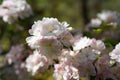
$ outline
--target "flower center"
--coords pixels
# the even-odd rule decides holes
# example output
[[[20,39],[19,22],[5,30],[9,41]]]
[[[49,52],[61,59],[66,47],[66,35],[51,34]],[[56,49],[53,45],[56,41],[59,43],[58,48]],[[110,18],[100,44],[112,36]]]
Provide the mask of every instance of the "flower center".
[[[51,32],[55,29],[51,26],[48,27],[48,32]]]

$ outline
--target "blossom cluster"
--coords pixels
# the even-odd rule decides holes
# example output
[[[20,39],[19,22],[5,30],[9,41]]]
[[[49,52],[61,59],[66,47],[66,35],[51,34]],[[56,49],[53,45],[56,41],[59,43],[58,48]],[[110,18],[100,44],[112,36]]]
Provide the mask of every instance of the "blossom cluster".
[[[97,80],[101,79],[104,80],[109,79],[116,80],[120,79],[117,69],[119,69],[120,66],[119,61],[119,43],[112,52],[108,54],[106,54],[105,49],[106,51],[106,47],[104,42],[100,40],[96,40],[95,38],[90,38],[82,36],[76,35],[80,37],[77,37],[72,35],[71,32],[72,28],[65,22],[60,22],[55,18],[44,18],[41,20],[39,20],[33,24],[32,28],[29,31],[29,32],[31,36],[26,38],[26,41],[30,47],[34,50],[33,54],[30,55],[26,60],[26,65],[27,71],[32,73],[32,75],[35,75],[45,71],[50,68],[50,66],[54,65],[54,71],[53,76],[55,80],[79,80],[85,78],[83,79],[90,80],[92,76],[93,77]],[[112,59],[113,60],[117,61],[115,62],[117,66],[113,66],[111,63]]]
[[[26,38],[26,41],[28,45],[32,50],[27,50],[24,45],[20,44],[21,45],[15,45],[11,47],[10,51],[6,54],[5,59],[6,63],[10,65],[9,67],[7,64],[7,67],[13,68],[5,71],[5,72],[9,71],[17,76],[21,79],[25,78],[28,76],[32,76],[27,74],[27,71],[31,73],[33,77],[50,69],[53,70],[53,76],[54,80],[120,80],[120,42],[116,45],[114,49],[109,52],[109,49],[107,49],[106,44],[101,40],[84,36],[79,32],[75,31],[73,31],[73,28],[69,26],[70,25],[66,22],[61,22],[56,18],[45,18],[45,17],[41,20],[39,20],[35,22],[34,23],[29,31],[30,36]],[[104,10],[104,11],[98,14],[96,18],[92,19],[90,23],[86,26],[88,30],[92,35],[92,31],[97,33],[97,38],[102,36],[102,39],[106,40],[110,38],[111,39],[110,37],[117,39],[115,40],[120,40],[119,36],[120,32],[119,29],[120,23],[120,19],[119,21],[120,15],[116,12],[111,11],[107,10]],[[9,23],[7,24],[11,24],[20,19],[23,19],[28,17],[33,14],[31,7],[26,1],[27,0],[3,0],[2,4],[0,6],[0,16],[3,20],[3,21]],[[16,30],[21,30],[21,32],[24,28],[17,24],[16,24]],[[3,49],[0,45],[0,54],[3,53]],[[31,53],[32,54],[27,54],[27,53]],[[107,27],[112,27],[110,28]],[[2,34],[2,29],[1,32]],[[5,32],[7,31],[6,29]]]
[[[0,6],[0,17],[2,17],[4,22],[6,22],[10,24],[14,22],[19,19],[24,19],[26,17],[30,17],[28,16],[32,15],[32,10],[30,6],[26,1],[27,0],[3,0],[2,4]]]
[[[109,54],[112,60],[114,60],[119,63],[120,63],[120,43],[116,45],[114,50],[111,52]]]
[[[25,69],[25,61],[26,57],[30,54],[27,54],[31,52],[31,51],[26,49],[24,45],[22,44],[16,44],[18,45],[13,45],[7,54],[6,54],[5,58],[5,62],[9,65],[11,66],[8,68],[11,68],[7,71],[4,72],[9,73],[15,74],[18,78],[19,79],[23,79],[28,77],[27,71]]]
[[[59,63],[59,65],[63,64],[61,65],[71,66],[75,68],[77,72],[77,74],[75,78],[73,79],[77,80],[82,79],[80,78],[84,77],[88,80],[90,79],[90,75],[93,76],[97,75],[96,74],[95,68],[95,64],[94,63],[97,58],[101,55],[102,55],[102,51],[106,48],[105,47],[104,43],[100,40],[92,39],[85,37],[81,37],[80,39],[75,42],[74,41],[73,50],[74,51],[66,49],[62,50],[61,57],[59,59],[60,62]],[[63,77],[64,78],[64,77],[68,79],[63,79],[64,80],[72,80],[70,79],[69,78],[69,77],[65,75],[62,75]],[[55,72],[54,75],[56,75],[57,73],[57,76],[54,76],[57,78],[60,74],[58,75],[58,73],[59,72]],[[54,64],[57,65],[58,65],[58,64]],[[56,67],[55,70],[57,69]],[[69,75],[69,72],[68,73]]]
[[[48,69],[47,65],[48,66],[53,64],[55,59],[57,59],[57,58],[61,53],[61,49],[62,51],[63,47],[65,47],[69,48],[72,44],[72,39],[73,37],[71,33],[70,32],[70,28],[68,28],[69,25],[65,22],[60,23],[56,18],[43,18],[43,19],[36,22],[34,24],[32,27],[33,28],[29,30],[29,32],[31,36],[26,38],[26,40],[28,44],[31,48],[35,50],[33,54],[28,57],[26,61],[27,65],[26,68],[27,66],[28,71],[31,71],[33,75],[34,74],[36,73],[40,70],[39,69],[44,71],[44,70]]]
[[[117,12],[115,11],[105,10],[100,13],[98,13],[96,18],[91,19],[90,23],[89,23],[85,26],[85,30],[89,33],[90,33],[91,36],[94,37],[106,40],[109,39],[113,40],[117,40],[119,43],[120,37],[119,38],[120,30],[120,14]]]
[[[97,18],[92,19],[90,23],[90,26],[96,28],[100,27],[102,24],[103,23],[107,24],[108,25],[116,26],[120,26],[119,23],[120,25],[120,19],[119,21],[120,16],[117,12],[108,10],[106,10],[102,11],[102,12],[97,14]]]
[[[22,52],[24,51],[24,47],[21,43],[21,45],[16,45],[11,47],[10,51],[8,52],[6,56],[6,62],[7,60],[8,64],[12,64],[17,63],[18,59],[20,61],[21,60],[25,57],[24,56]]]

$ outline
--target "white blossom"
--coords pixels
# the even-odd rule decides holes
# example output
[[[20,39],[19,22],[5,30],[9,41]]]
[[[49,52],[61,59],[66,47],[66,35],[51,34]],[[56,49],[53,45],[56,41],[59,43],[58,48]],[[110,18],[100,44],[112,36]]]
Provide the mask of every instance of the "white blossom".
[[[24,18],[29,16],[33,14],[30,6],[26,1],[27,0],[3,0],[2,4],[0,6],[0,15],[3,19],[4,21],[9,23],[10,24],[19,19],[24,19]]]
[[[59,54],[60,56],[61,51],[63,47],[61,43],[59,43],[61,42],[57,40],[56,37],[51,36],[47,37],[41,37],[43,36],[40,37],[32,36],[27,38],[26,39],[26,40],[29,46],[34,49],[39,49],[41,53],[48,57],[52,59],[52,58],[56,58]]]
[[[78,41],[74,42],[73,48],[75,51],[79,51],[85,49],[83,48],[91,47],[93,51],[99,51],[97,52],[104,50],[105,49],[105,45],[104,42],[100,41],[102,40],[97,40],[93,38],[94,39],[92,39],[85,37],[81,37]]]
[[[116,61],[116,62],[120,63],[120,43],[118,43],[115,47],[115,49],[111,50],[113,51],[109,53],[109,55],[111,59]]]
[[[56,59],[60,54],[63,47],[61,43],[54,37],[50,37],[52,36],[48,37],[43,37],[40,42],[40,48],[39,49],[41,52],[43,54],[49,58],[52,59]]]
[[[102,78],[102,80],[110,79],[114,80],[118,80],[120,79],[116,79],[115,74],[112,73],[116,73],[111,71],[112,70],[112,66],[111,68],[109,63],[110,59],[108,54],[106,54],[104,55],[102,55],[102,57],[96,61],[95,65],[96,67],[97,73],[96,78],[97,76],[97,80],[100,78]]]
[[[28,37],[27,36],[26,41],[31,48],[39,48],[40,46],[40,41],[41,37],[33,36],[29,36],[31,37]]]
[[[32,29],[29,30],[30,35],[32,35],[32,37],[29,37],[26,39],[27,43],[31,44],[38,41],[36,39],[39,39],[40,41],[41,37],[45,38],[49,37],[47,38],[51,37],[55,37],[53,38],[57,37],[55,38],[63,44],[63,45],[68,47],[72,45],[73,42],[72,41],[73,37],[68,28],[67,29],[68,25],[66,22],[64,22],[60,23],[56,18],[43,18],[43,19],[38,21],[33,24]],[[33,39],[31,38],[35,38],[35,39],[35,41],[32,42],[32,40],[34,40],[34,39]],[[31,48],[35,48],[37,47],[33,47]],[[34,36],[36,37],[33,37]]]
[[[34,49],[39,49],[41,53],[48,57],[49,58],[57,58],[57,57],[61,52],[61,51],[63,48],[63,46],[68,47],[70,47],[73,43],[73,37],[68,28],[69,23],[68,25],[66,22],[61,22],[63,23],[59,22],[56,18],[44,18],[41,20],[39,20],[33,24],[32,28],[29,31],[29,32],[31,36],[26,38],[26,41],[31,48]]]
[[[90,23],[90,26],[96,28],[101,27],[99,26],[103,23],[102,22],[101,20],[96,18],[97,19],[92,19]]]
[[[108,23],[116,21],[118,18],[118,14],[116,12],[108,11],[110,10],[105,10],[101,13],[100,13],[97,15],[99,19],[103,20],[104,22],[108,22]]]
[[[26,65],[27,71],[32,73],[32,75],[34,75],[38,73],[38,72],[42,72],[46,71],[49,65],[49,61],[48,60],[45,56],[41,54],[36,50],[37,51],[33,51],[35,52],[27,58],[26,61]]]
[[[95,50],[97,54],[100,54],[101,52],[102,51],[106,48],[104,42],[103,42],[100,40],[92,39],[91,45],[90,45],[93,49],[94,52]]]
[[[91,42],[91,39],[90,39],[86,37],[83,37],[78,40],[80,41],[75,42],[73,48],[75,51],[78,50],[84,49],[86,47],[90,46]]]
[[[16,45],[12,46],[10,50],[7,54],[5,58],[7,60],[8,64],[14,64],[12,63],[17,64],[20,62],[21,62],[25,55],[23,54],[24,52],[24,47],[21,43],[20,45]]]
[[[37,23],[36,21],[32,27],[33,28],[29,30],[29,32],[31,35],[40,36],[59,36],[59,35],[67,30],[68,24],[65,22],[60,23],[56,18],[43,18],[42,20],[38,20]]]
[[[79,74],[78,69],[72,66],[67,65],[63,64],[56,64],[55,66],[55,70],[53,75],[55,80],[79,80],[80,78],[79,79]]]

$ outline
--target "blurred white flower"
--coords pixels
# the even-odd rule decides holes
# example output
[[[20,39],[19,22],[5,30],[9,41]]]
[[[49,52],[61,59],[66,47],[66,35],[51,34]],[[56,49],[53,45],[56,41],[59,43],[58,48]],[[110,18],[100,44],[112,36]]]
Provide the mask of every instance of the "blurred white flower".
[[[33,24],[32,29],[29,30],[30,35],[34,35],[31,37],[29,37],[25,40],[29,43],[32,44],[32,39],[33,40],[35,40],[31,38],[39,39],[39,41],[41,37],[45,38],[49,37],[47,38],[54,37],[55,38],[63,44],[63,45],[68,47],[72,45],[72,41],[73,37],[68,28],[67,28],[69,24],[68,24],[65,22],[60,23],[56,18],[44,18],[40,21],[41,20],[38,21]],[[35,41],[33,41],[34,44]],[[34,48],[36,48],[35,46]],[[36,37],[33,37],[34,36]],[[37,40],[36,41],[37,43]]]
[[[101,13],[100,13],[97,15],[99,19],[103,20],[105,22],[112,23],[110,22],[115,22],[118,18],[118,14],[116,12],[108,11],[110,10],[105,10]]]
[[[91,39],[90,39],[86,37],[83,37],[78,40],[80,41],[74,42],[74,44],[73,48],[76,52],[76,50],[80,50],[85,48],[86,47],[90,46],[91,42]]]
[[[69,24],[68,24],[65,22],[60,23],[56,18],[43,18],[43,19],[38,21],[33,24],[32,29],[29,30],[29,32],[31,36],[26,38],[26,41],[31,48],[35,49],[39,49],[42,54],[43,54],[47,57],[51,59],[53,58],[57,58],[57,57],[61,52],[61,51],[63,48],[63,46],[68,47],[70,47],[73,43],[73,37],[68,28]]]
[[[49,65],[49,62],[47,58],[43,55],[38,52],[40,51],[35,50],[37,51],[33,51],[35,52],[27,58],[26,61],[26,67],[28,72],[32,72],[32,75],[34,75],[38,73],[39,72],[43,72],[47,70]]]
[[[60,23],[56,18],[43,18],[42,20],[38,20],[37,23],[36,21],[32,27],[33,28],[29,30],[29,32],[31,35],[38,36],[57,36],[55,37],[59,36],[59,35],[67,30],[68,24],[65,22]]]
[[[92,19],[90,23],[90,26],[96,28],[101,27],[99,26],[103,23],[102,22],[101,20],[96,18],[97,19]]]
[[[28,17],[33,14],[32,10],[30,6],[26,1],[27,0],[3,0],[2,4],[0,6],[0,16],[4,18],[3,19],[4,21],[9,23],[10,24],[19,19],[25,19],[23,18]]]
[[[115,50],[114,48],[113,51],[109,53],[109,55],[111,59],[116,61],[116,62],[120,63],[120,43],[119,43],[115,46]]]
[[[58,54],[59,56],[63,47],[61,43],[59,43],[61,42],[57,40],[56,37],[51,36],[45,37],[47,36],[44,37],[40,36],[42,37],[32,36],[27,38],[26,39],[26,40],[29,46],[34,49],[39,49],[41,53],[48,57],[52,59],[53,58],[57,58]]]
[[[28,37],[27,36],[26,41],[31,48],[39,48],[40,46],[40,41],[41,37],[33,36],[29,36],[31,37]]]
[[[63,33],[58,37],[61,39],[59,39],[62,44],[66,47],[68,48],[72,46],[74,42],[73,43],[74,40],[73,35],[68,31],[67,31]]]
[[[104,42],[100,41],[102,40],[97,40],[93,38],[94,39],[92,39],[85,37],[81,37],[78,41],[74,42],[73,49],[76,51],[84,50],[85,48],[90,47],[92,48],[90,49],[97,52],[98,50],[98,52],[103,50],[105,49],[105,45]],[[99,54],[100,53],[98,53],[98,54]]]
[[[62,43],[61,45],[60,41],[58,41],[55,37],[51,36],[47,37],[43,37],[40,41],[40,45],[39,49],[41,53],[48,57],[50,59],[55,59],[60,55],[61,51],[63,48]]]
[[[112,66],[111,68],[109,63],[110,59],[108,54],[107,54],[103,55],[102,56],[102,57],[96,61],[95,65],[96,67],[97,73],[96,77],[98,77],[95,79],[99,80],[98,79],[102,78],[102,80],[104,80],[108,79],[109,80],[109,79],[114,80],[118,80],[120,79],[116,79],[115,75],[114,73],[113,75],[114,71],[112,73],[111,69],[112,71]]]
[[[67,65],[63,64],[55,64],[55,68],[54,73],[53,75],[55,80],[79,80],[80,78],[79,79],[79,74],[78,69],[72,66]]]
[[[80,63],[77,63],[80,61],[78,59],[78,62],[75,60],[78,58],[75,57],[76,53],[75,52],[68,49],[63,49],[61,53],[61,57],[60,55],[59,58],[60,63],[64,62],[64,63],[76,66],[76,65]]]
[[[104,42],[103,42],[100,40],[92,39],[91,45],[90,45],[93,49],[94,51],[98,51],[97,54],[101,54],[99,53],[104,50],[106,48]]]
[[[117,64],[117,65],[111,68],[111,72],[113,73],[115,78],[117,79],[115,80],[120,80],[120,64]]]
[[[24,50],[24,46],[21,44],[19,45],[12,46],[10,50],[7,54],[5,58],[9,65],[10,64],[14,64],[12,63],[17,64],[15,63],[19,64],[17,63],[22,62],[22,59],[26,56],[22,53],[25,53],[23,52]]]

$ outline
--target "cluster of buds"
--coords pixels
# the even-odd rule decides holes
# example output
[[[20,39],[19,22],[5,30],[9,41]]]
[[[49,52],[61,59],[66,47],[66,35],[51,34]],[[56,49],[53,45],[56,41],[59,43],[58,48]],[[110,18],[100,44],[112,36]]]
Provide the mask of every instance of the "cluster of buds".
[[[30,16],[31,14],[32,16],[32,11],[30,5],[25,1],[27,0],[3,0],[2,4],[0,6],[0,17],[2,17],[4,22],[6,22],[10,24],[14,22],[19,19],[23,19]]]
[[[69,25],[65,22],[60,22],[55,18],[43,18],[43,19],[38,21],[33,24],[32,29],[29,30],[29,32],[31,36],[26,38],[26,41],[30,47],[34,50],[34,53],[29,56],[26,60],[26,65],[27,71],[32,73],[32,75],[35,75],[41,73],[39,72],[44,72],[52,65],[54,65],[54,71],[53,76],[55,80],[78,80],[82,79],[89,80],[93,77],[98,80],[100,79],[104,80],[109,79],[116,80],[120,79],[119,75],[116,73],[118,73],[117,68],[118,70],[120,65],[119,62],[119,55],[117,52],[119,51],[118,46],[119,48],[118,44],[117,47],[111,53],[107,54],[106,53],[105,51],[106,47],[103,41],[99,40],[97,40],[94,38],[91,39],[86,37],[74,37],[71,33],[71,29],[73,28],[68,27]],[[115,66],[114,67],[112,63],[111,65],[111,61],[113,61],[113,59],[117,65]]]

